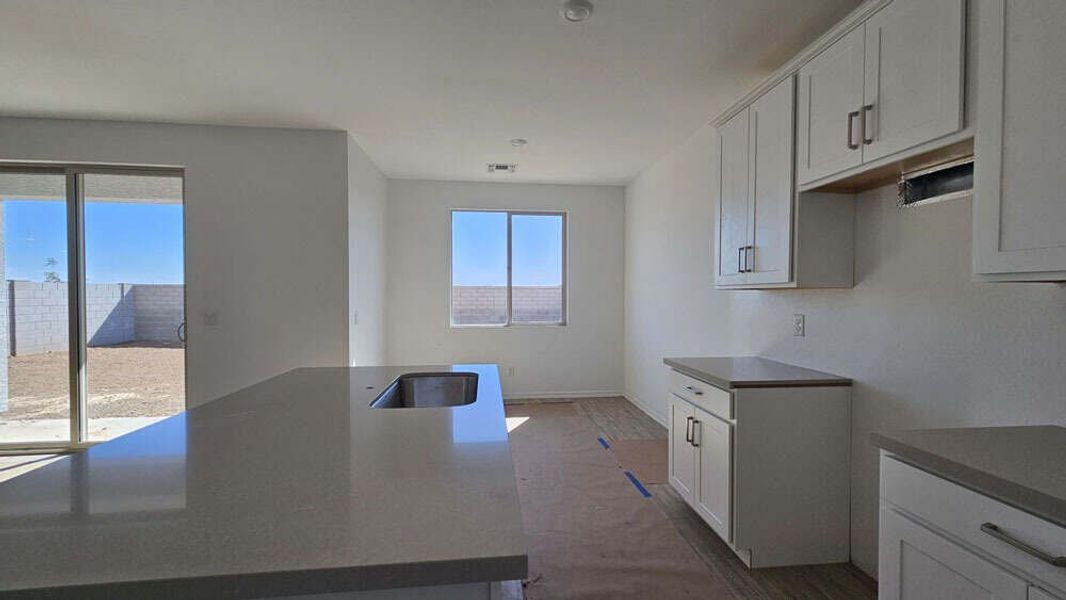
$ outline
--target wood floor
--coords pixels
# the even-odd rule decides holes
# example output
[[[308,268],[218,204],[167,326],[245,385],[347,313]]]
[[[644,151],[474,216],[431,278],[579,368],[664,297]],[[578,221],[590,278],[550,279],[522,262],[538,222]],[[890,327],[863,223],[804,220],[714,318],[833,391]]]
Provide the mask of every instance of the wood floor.
[[[659,506],[679,532],[712,571],[726,581],[737,596],[748,598],[784,598],[837,600],[875,599],[877,595],[876,582],[851,564],[793,567],[750,570],[743,565],[728,546],[711,530],[668,484],[654,484],[646,486]],[[613,440],[641,439],[666,439],[666,429],[623,397],[564,400],[560,402],[572,402],[576,412],[592,420],[601,431]],[[525,401],[535,403],[548,401]]]

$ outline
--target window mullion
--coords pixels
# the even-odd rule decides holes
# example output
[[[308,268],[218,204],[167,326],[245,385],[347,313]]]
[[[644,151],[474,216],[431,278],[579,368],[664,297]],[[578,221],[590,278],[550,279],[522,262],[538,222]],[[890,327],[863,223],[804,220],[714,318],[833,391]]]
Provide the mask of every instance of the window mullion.
[[[513,311],[512,272],[512,266],[513,262],[512,257],[512,214],[509,210],[507,213],[507,287],[506,291],[507,295],[507,313],[506,326],[512,326]]]

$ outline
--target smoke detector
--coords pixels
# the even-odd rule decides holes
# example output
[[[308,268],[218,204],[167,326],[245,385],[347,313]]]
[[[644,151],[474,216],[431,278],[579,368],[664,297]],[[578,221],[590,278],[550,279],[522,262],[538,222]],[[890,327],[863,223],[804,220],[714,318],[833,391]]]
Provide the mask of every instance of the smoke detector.
[[[590,0],[567,0],[560,5],[560,14],[565,21],[573,23],[581,23],[589,19],[594,10],[594,6]]]
[[[514,173],[516,170],[517,164],[500,163],[487,163],[487,169],[489,173]]]

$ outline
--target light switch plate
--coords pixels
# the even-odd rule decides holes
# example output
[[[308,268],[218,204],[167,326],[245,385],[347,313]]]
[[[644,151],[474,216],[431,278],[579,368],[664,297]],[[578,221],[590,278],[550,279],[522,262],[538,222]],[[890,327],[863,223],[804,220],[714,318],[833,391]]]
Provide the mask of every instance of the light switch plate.
[[[801,314],[793,314],[793,336],[805,336],[805,315]]]

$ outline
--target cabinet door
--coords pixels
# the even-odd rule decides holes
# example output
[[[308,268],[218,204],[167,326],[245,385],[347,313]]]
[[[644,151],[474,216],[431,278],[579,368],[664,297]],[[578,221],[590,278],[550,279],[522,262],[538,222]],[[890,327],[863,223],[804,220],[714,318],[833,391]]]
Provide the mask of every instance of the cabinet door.
[[[879,553],[879,599],[884,600],[939,600],[949,598],[1000,600],[1026,600],[1028,591],[1028,583],[906,517],[892,508],[883,506],[881,510]]]
[[[749,110],[750,167],[749,239],[751,257],[749,264],[748,283],[785,283],[790,280],[793,203],[794,118],[795,78],[789,77],[753,103]]]
[[[683,400],[671,394],[669,397],[670,415],[669,442],[669,481],[678,493],[690,504],[693,500],[693,491],[695,483],[695,447],[690,443],[692,427],[692,422],[694,418],[694,407]]]
[[[963,123],[963,80],[964,0],[895,0],[868,20],[865,27],[865,74],[863,126],[863,161],[869,162],[960,130]]]
[[[1032,585],[1029,589],[1028,600],[1061,600],[1060,598],[1053,596],[1047,591]]]
[[[862,159],[859,118],[863,101],[864,67],[864,26],[859,26],[826,49],[800,69],[798,88],[798,176],[800,185],[861,165]]]
[[[695,507],[697,511],[712,528],[727,542],[732,542],[732,425],[719,419],[705,411],[696,408],[695,413],[693,443],[696,447],[696,457],[697,469]]]
[[[991,0],[972,5],[979,12],[977,92],[980,104],[975,141],[974,238],[974,267],[977,274],[1008,274],[1017,279],[1066,280],[1066,169],[1062,168],[1066,150],[1066,35],[1066,3],[1059,0]]]
[[[716,282],[722,285],[747,283],[745,248],[748,244],[748,112],[744,110],[718,129],[718,170],[719,176],[718,203],[718,275]]]

